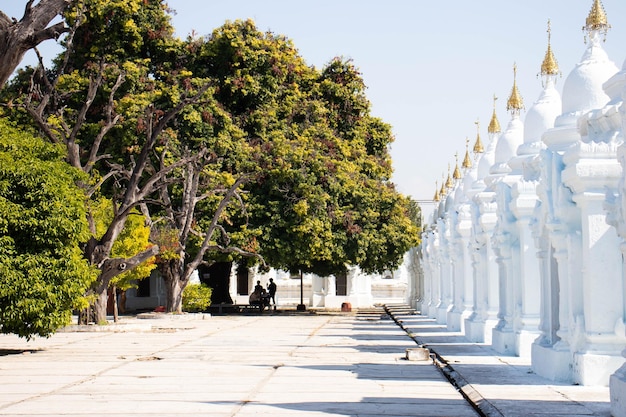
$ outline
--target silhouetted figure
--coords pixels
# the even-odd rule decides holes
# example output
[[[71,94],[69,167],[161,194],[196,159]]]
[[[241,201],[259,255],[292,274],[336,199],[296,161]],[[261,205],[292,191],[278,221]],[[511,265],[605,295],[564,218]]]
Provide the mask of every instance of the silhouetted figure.
[[[269,296],[266,291],[260,283],[258,280],[254,288],[254,291],[250,294],[249,301],[251,305],[260,305],[260,311],[263,312],[263,309],[267,306],[269,306]]]
[[[269,296],[271,300],[273,305],[274,305],[274,309],[276,309],[276,305],[275,296],[277,289],[277,287],[272,278],[269,279],[268,290]]]

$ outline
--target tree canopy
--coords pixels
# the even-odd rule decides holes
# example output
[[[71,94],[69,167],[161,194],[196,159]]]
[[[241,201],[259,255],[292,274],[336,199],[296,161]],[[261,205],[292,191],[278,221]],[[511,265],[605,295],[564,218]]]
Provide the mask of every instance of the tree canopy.
[[[315,272],[322,275],[344,271],[347,265],[358,265],[367,271],[379,271],[397,266],[403,255],[417,240],[416,228],[408,218],[409,200],[397,193],[390,180],[392,163],[387,149],[393,139],[390,126],[371,115],[362,77],[351,61],[340,58],[333,59],[320,71],[307,65],[290,41],[285,37],[258,31],[251,20],[227,23],[214,31],[205,45],[204,66],[218,80],[218,99],[244,131],[249,142],[260,149],[255,181],[248,184],[250,227],[259,231],[257,241],[258,249],[269,265],[279,268]]]
[[[94,271],[82,255],[80,244],[85,242],[89,236],[86,218],[84,193],[74,184],[84,179],[81,173],[63,162],[64,148],[46,143],[41,139],[17,129],[0,120],[0,331],[26,337],[35,335],[48,336],[60,327],[69,324],[72,310],[85,305],[86,301],[84,297],[86,290],[96,276]]]

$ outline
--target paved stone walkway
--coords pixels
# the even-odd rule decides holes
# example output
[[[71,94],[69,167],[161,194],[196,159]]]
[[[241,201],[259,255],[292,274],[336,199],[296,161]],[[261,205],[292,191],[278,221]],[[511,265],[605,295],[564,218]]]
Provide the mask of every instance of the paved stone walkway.
[[[531,369],[530,358],[523,358],[498,354],[488,345],[468,342],[460,332],[449,332],[445,325],[437,324],[434,319],[414,314],[404,306],[388,305],[387,310],[395,321],[420,344],[424,345],[437,354],[435,361],[456,383],[463,394],[472,399],[482,414],[491,417],[504,417],[560,416],[564,417],[583,416],[610,417],[610,395],[608,387],[589,387],[556,383],[538,376]]]
[[[190,315],[173,318],[124,318],[122,322],[101,328],[76,328],[61,332],[48,339],[36,339],[29,342],[10,335],[0,335],[0,416],[189,416],[234,417],[257,416],[430,416],[474,416],[479,415],[430,361],[409,361],[405,359],[405,350],[416,346],[403,329],[387,316],[371,311],[366,314],[340,315],[281,313],[259,315],[215,316]]]
[[[469,343],[460,333],[450,332],[430,318],[413,314],[403,306],[388,306],[388,315],[376,310],[352,314],[319,314],[284,312],[261,315],[209,316],[203,315],[126,317],[119,323],[104,327],[72,327],[49,338],[26,341],[10,335],[0,335],[0,416],[183,416],[240,417],[261,415],[282,416],[365,416],[486,416],[493,417],[544,416],[610,416],[609,389],[558,384],[539,377],[532,372],[528,359],[499,355],[483,344]],[[417,347],[417,343],[423,344],[433,351],[433,361],[410,361],[405,359],[407,349]]]

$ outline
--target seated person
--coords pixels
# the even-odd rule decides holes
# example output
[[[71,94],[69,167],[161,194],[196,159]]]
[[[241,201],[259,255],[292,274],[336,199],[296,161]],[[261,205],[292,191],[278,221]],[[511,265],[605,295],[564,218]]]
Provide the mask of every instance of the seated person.
[[[249,300],[249,304],[261,304],[263,301],[266,291],[260,284],[260,281],[257,281],[257,285],[255,285],[254,290],[250,295]]]

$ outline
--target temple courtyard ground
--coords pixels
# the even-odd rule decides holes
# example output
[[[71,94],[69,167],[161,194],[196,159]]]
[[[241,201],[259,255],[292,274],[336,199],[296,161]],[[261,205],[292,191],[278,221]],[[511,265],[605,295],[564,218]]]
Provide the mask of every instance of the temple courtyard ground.
[[[279,311],[260,314],[214,315],[192,314],[172,317],[164,314],[148,314],[122,317],[119,323],[106,326],[71,326],[47,339],[23,340],[11,335],[0,335],[0,416],[185,416],[238,417],[262,415],[273,416],[430,416],[610,416],[609,389],[554,384],[531,373],[529,359],[498,356],[487,346],[467,342],[460,334],[446,331],[445,327],[402,306],[389,306],[385,309],[372,309],[349,313]],[[431,356],[411,355],[426,346]]]

